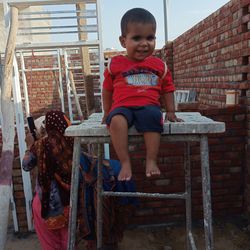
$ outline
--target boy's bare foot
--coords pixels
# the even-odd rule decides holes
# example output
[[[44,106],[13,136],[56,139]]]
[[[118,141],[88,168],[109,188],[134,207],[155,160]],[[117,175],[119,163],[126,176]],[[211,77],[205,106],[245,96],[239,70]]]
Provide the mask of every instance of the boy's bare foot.
[[[157,175],[157,176],[161,174],[161,173],[155,161],[153,160],[147,160],[146,165],[146,176],[149,177]]]
[[[123,163],[119,174],[118,176],[118,180],[121,181],[129,181],[131,179],[132,175],[131,164],[129,163]]]

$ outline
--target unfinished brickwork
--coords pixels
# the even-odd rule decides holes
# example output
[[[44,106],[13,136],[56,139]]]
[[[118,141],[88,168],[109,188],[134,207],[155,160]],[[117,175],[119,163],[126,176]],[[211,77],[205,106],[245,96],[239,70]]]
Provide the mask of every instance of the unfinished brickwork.
[[[244,159],[246,160],[245,171],[245,202],[248,213],[250,210],[250,161],[249,155],[250,151],[250,142],[249,138],[250,132],[250,92],[249,90],[250,82],[250,0],[233,0],[199,23],[172,42],[173,49],[169,50],[170,44],[164,48],[165,52],[170,56],[172,50],[173,72],[174,82],[177,89],[192,89],[196,91],[198,104],[207,107],[226,107],[226,90],[235,90],[239,92],[239,104],[244,106],[246,111],[246,121],[241,123],[246,129],[246,142]]]
[[[226,97],[225,90],[230,89],[240,90],[240,102],[246,104],[246,91],[249,87],[250,73],[250,42],[249,44],[250,36],[249,28],[250,24],[250,5],[249,0],[232,0],[227,4],[173,41],[174,81],[178,89],[195,89],[197,93],[199,103],[208,105],[212,105],[221,107],[225,106]]]

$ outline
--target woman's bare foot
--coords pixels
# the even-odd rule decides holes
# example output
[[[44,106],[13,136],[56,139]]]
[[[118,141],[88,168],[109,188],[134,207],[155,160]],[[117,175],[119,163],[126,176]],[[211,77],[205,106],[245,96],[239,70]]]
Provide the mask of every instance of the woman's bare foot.
[[[118,176],[118,180],[121,181],[129,181],[131,179],[132,175],[132,171],[130,162],[128,163],[123,163],[121,164],[121,168],[120,172]]]
[[[146,163],[146,176],[149,177],[157,175],[155,176],[157,176],[161,174],[161,173],[156,163],[156,161],[152,160],[147,160]]]

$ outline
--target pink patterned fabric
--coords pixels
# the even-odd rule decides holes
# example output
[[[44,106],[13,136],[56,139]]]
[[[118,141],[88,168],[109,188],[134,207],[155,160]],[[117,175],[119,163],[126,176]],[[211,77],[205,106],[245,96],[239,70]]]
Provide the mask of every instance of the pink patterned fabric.
[[[32,206],[33,214],[34,226],[42,248],[44,250],[67,250],[68,232],[68,227],[66,227],[56,230],[48,230],[48,228],[44,220],[41,216],[41,202],[37,193],[34,197]]]

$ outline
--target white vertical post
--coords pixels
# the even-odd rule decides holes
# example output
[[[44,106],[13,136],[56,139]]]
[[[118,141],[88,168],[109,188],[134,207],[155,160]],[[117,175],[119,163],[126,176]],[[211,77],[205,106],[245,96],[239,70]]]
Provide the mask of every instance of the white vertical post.
[[[101,1],[99,0],[96,1],[97,17],[98,37],[99,45],[99,65],[100,87],[102,90],[102,86],[104,78],[103,73],[104,75],[104,61],[103,46],[102,41],[103,43],[102,34],[102,30],[101,13]],[[109,160],[110,156],[109,144],[105,143],[104,146],[104,158]]]
[[[164,16],[164,27],[165,39],[165,43],[169,42],[168,41],[168,9],[169,1],[167,0],[163,0],[163,4]]]
[[[25,107],[26,117],[30,116],[29,99],[28,94],[27,81],[25,71],[25,64],[23,54],[21,50],[20,52],[21,68],[23,84],[23,89],[25,101]]]
[[[73,122],[72,103],[71,100],[71,86],[69,76],[68,70],[69,71],[68,63],[68,59],[67,57],[68,57],[66,49],[64,49],[64,54],[65,70],[66,81],[67,87],[67,91],[68,103],[69,115],[71,123]]]
[[[18,67],[16,59],[16,57],[14,57],[14,73],[13,90],[14,106],[15,110],[16,122],[16,127],[18,138],[19,151],[21,164],[22,164],[22,160],[24,156],[26,148],[25,139],[24,119],[23,116],[22,103],[20,87],[19,76]],[[28,229],[30,232],[33,228],[32,221],[32,211],[31,207],[32,197],[32,190],[30,176],[29,172],[26,172],[22,170],[22,175],[24,192],[25,198],[26,210]]]
[[[12,214],[13,218],[14,230],[16,232],[18,232],[19,228],[18,225],[18,221],[17,216],[16,207],[13,195],[13,185],[12,183],[11,188],[10,201]]]
[[[61,108],[63,112],[65,112],[64,99],[63,89],[62,80],[62,75],[61,60],[61,51],[59,48],[57,51],[58,66],[59,70],[59,94],[61,101]]]
[[[103,43],[102,36],[102,31],[101,14],[101,1],[99,0],[96,1],[97,19],[98,34],[99,48],[99,65],[100,83],[100,87],[102,87],[102,85],[104,78],[103,74],[104,72],[104,59],[103,48],[102,41]]]

